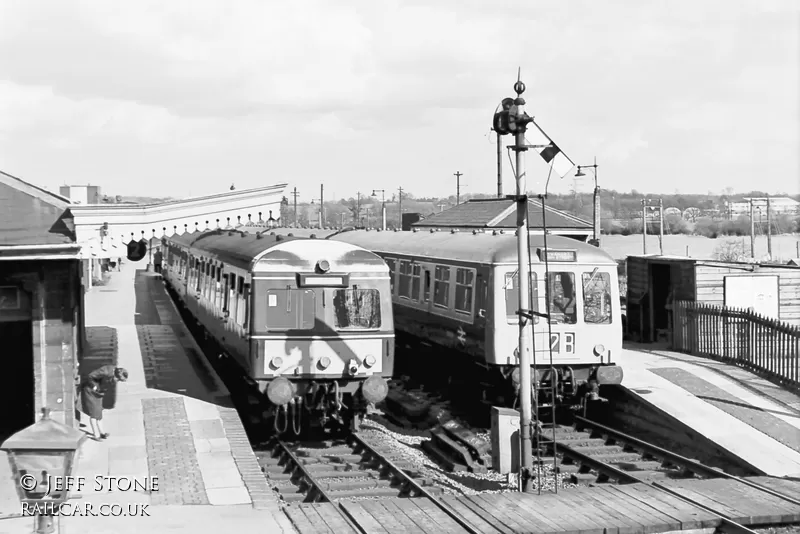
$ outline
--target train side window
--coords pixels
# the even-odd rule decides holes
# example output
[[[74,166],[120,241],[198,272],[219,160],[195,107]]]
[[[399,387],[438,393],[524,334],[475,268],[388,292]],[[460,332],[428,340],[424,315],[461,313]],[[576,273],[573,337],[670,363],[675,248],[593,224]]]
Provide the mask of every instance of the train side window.
[[[381,303],[378,289],[359,289],[354,287],[353,289],[335,289],[333,298],[335,326],[339,330],[362,329],[376,329],[381,327]]]
[[[402,261],[401,259],[399,267],[398,296],[405,298],[411,298],[411,275],[412,265],[407,261]]]
[[[445,266],[435,266],[433,304],[442,307],[449,307],[450,268]]]
[[[242,316],[243,319],[241,324],[245,329],[249,329],[250,309],[250,284],[244,284],[244,289],[242,293],[243,297],[243,308],[244,310]],[[241,276],[240,279],[241,282]]]
[[[421,266],[417,264],[412,264],[412,278],[411,299],[416,302],[420,302],[420,290],[421,270]]]
[[[519,280],[518,271],[512,273],[506,273],[504,286],[506,301],[506,315],[508,324],[516,324],[520,321],[517,312],[519,305]],[[530,287],[532,290],[532,295],[531,302],[534,312],[539,312],[539,299],[538,292],[537,277],[535,272],[530,272]],[[538,323],[539,319],[538,316],[534,316],[534,323]]]
[[[223,300],[223,311],[229,311],[230,299],[230,292],[229,279],[232,279],[235,283],[235,278],[227,274],[223,275],[223,280],[224,284],[223,285],[224,289]]]
[[[430,272],[427,268],[424,273],[424,285],[422,298],[422,302],[427,303],[430,301],[430,297],[431,281]]]
[[[549,306],[550,319],[552,324],[574,324],[577,322],[576,299],[575,277],[574,273],[566,272],[550,272],[548,278]]]
[[[611,293],[611,277],[608,273],[594,272],[586,272],[582,273],[583,296],[584,321],[589,324],[611,324],[612,320],[611,306],[612,302]]]
[[[394,294],[396,267],[396,261],[393,259],[384,259],[389,269],[390,285],[390,289],[393,295]]]
[[[267,292],[267,329],[272,330],[310,330],[314,327],[316,315],[315,291],[308,289],[272,289]]]
[[[460,268],[456,268],[456,275],[455,298],[454,309],[459,312],[471,313],[472,309],[474,274],[473,269]]]

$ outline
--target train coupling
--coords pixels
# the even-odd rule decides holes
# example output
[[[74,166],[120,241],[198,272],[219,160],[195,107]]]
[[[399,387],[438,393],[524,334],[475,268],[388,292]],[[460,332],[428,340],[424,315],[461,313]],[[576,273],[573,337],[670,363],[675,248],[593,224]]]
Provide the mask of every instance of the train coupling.
[[[366,401],[372,404],[376,404],[386,398],[389,389],[388,382],[382,377],[378,375],[371,375],[361,384],[361,394]]]
[[[605,365],[597,368],[595,375],[598,385],[618,385],[622,383],[623,379],[623,370],[621,366],[615,365]]]

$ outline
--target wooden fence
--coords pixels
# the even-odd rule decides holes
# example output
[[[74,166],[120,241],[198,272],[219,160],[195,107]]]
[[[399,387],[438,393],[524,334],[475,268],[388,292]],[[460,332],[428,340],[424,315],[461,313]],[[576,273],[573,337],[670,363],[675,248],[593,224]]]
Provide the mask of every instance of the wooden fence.
[[[673,321],[672,346],[674,350],[700,356],[708,357],[735,364],[766,375],[770,378],[793,388],[800,388],[800,328],[765,317],[748,310],[707,305],[701,303],[680,301],[673,304]]]

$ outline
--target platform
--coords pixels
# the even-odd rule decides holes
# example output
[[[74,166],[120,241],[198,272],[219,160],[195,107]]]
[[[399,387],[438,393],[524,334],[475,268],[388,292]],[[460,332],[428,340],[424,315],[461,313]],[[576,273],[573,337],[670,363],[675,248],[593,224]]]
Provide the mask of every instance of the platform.
[[[707,359],[669,351],[656,345],[629,344],[616,359],[625,371],[623,385],[641,401],[678,420],[698,434],[710,440],[760,474],[781,477],[787,476],[800,477],[800,397],[741,368]]]
[[[224,525],[213,519],[216,514],[251,518],[249,525],[261,525],[265,532],[293,532],[284,514],[279,511],[277,497],[269,488],[226,389],[186,329],[159,276],[145,271],[145,262],[125,263],[120,272],[113,272],[107,284],[92,288],[85,296],[87,346],[79,361],[81,376],[102,365],[111,364],[128,369],[129,379],[105,395],[102,426],[111,437],[101,442],[87,440],[80,451],[75,474],[93,482],[98,475],[136,478],[159,477],[158,492],[99,492],[89,483],[74,501],[76,507],[92,502],[96,508],[103,504],[146,504],[150,517],[62,517],[62,532],[125,532],[127,522],[135,528],[158,532],[168,525],[193,531],[231,529],[235,522]],[[6,458],[0,458],[4,486],[0,486],[4,516],[20,512],[20,506],[10,486]],[[30,532],[31,518],[0,519],[0,532]]]

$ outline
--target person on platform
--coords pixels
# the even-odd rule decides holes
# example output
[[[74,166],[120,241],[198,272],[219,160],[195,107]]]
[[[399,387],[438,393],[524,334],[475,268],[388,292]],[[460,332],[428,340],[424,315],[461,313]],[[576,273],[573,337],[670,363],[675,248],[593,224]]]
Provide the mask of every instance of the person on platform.
[[[110,434],[102,432],[101,423],[103,412],[103,397],[113,384],[126,381],[128,377],[128,371],[123,368],[110,365],[105,365],[91,372],[83,382],[81,389],[81,400],[82,410],[89,418],[94,440],[98,441],[108,438]]]
[[[162,273],[162,268],[163,256],[160,248],[157,248],[153,256],[154,270],[155,273]]]

